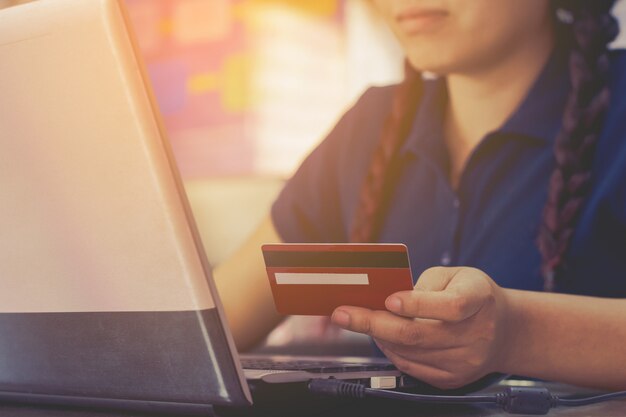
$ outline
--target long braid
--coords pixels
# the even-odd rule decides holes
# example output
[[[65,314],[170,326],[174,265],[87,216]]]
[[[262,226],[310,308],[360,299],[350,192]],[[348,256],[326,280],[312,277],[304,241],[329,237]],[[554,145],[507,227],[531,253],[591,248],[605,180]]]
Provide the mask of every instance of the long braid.
[[[575,225],[586,197],[590,190],[592,162],[595,148],[609,104],[609,91],[608,87],[609,65],[607,46],[617,35],[619,31],[618,23],[610,13],[614,0],[569,0],[557,2],[558,12],[565,15],[568,26],[564,29],[569,32],[570,45],[571,49],[569,63],[571,78],[571,91],[564,111],[562,127],[556,139],[554,148],[556,165],[550,179],[548,195],[537,243],[542,257],[542,274],[544,278],[544,290],[554,291],[556,277],[561,278],[565,256],[574,232]]]
[[[390,172],[398,150],[408,135],[412,126],[413,118],[422,95],[423,85],[421,75],[405,62],[405,77],[403,82],[396,86],[393,95],[391,110],[384,124],[380,140],[373,154],[365,180],[362,185],[359,202],[354,222],[351,229],[350,236],[350,242],[372,242],[377,240],[382,221],[385,201],[385,192],[389,189],[391,178]]]

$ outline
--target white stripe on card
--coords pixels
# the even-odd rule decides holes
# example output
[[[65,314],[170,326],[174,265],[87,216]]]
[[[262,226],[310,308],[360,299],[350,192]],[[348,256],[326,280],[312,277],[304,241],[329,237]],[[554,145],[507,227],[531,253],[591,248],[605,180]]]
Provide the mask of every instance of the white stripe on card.
[[[368,274],[333,273],[275,273],[276,283],[278,284],[301,285],[313,285],[317,284],[328,285],[369,285],[369,281]]]

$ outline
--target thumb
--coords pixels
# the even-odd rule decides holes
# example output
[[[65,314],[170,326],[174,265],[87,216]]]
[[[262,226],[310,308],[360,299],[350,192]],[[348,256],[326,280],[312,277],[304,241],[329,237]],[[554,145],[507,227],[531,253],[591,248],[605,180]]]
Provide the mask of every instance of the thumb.
[[[433,267],[424,271],[417,280],[415,287],[416,290],[431,291],[443,291],[454,277],[462,268],[460,267]]]
[[[420,277],[413,291],[404,291],[393,294],[386,301],[386,307],[392,312],[406,317],[432,319],[453,322],[461,321],[475,314],[483,304],[482,289],[476,287],[474,280],[454,279],[464,268],[447,268],[437,267],[426,270]]]

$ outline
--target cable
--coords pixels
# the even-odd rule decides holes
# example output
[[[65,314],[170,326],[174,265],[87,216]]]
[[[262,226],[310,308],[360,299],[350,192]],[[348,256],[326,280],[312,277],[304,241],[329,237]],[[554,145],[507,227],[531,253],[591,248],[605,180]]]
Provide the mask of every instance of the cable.
[[[507,412],[513,414],[523,414],[544,415],[548,413],[550,409],[559,406],[581,406],[621,398],[626,398],[626,391],[576,399],[564,399],[552,394],[546,388],[534,387],[507,387],[499,393],[488,395],[470,395],[466,396],[432,395],[417,394],[368,388],[364,385],[332,379],[317,379],[310,381],[308,387],[311,392],[330,396],[356,398],[374,397],[424,403],[454,404],[487,403],[498,405]]]
[[[621,398],[626,398],[626,391],[620,391],[622,392],[617,392],[588,397],[572,399],[562,398],[557,398],[557,405],[572,407],[584,406],[594,404],[605,401],[613,400]]]

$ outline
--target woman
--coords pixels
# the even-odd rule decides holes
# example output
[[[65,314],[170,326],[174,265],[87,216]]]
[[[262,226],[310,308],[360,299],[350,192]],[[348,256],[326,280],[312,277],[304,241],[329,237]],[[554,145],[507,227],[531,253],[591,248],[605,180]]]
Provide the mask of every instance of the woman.
[[[406,80],[397,87],[369,89],[320,146],[306,160],[275,202],[271,215],[235,257],[215,273],[236,338],[242,347],[251,344],[278,322],[259,252],[259,244],[273,241],[300,242],[404,242],[409,248],[414,275],[420,275],[414,290],[389,296],[385,312],[345,306],[334,311],[333,322],[347,329],[371,335],[382,351],[403,371],[440,388],[458,388],[494,371],[610,389],[626,389],[626,134],[626,56],[620,51],[607,52],[606,45],[618,34],[617,24],[610,14],[613,1],[377,0],[376,4],[402,44],[408,60]],[[438,76],[422,77],[424,71]]]

